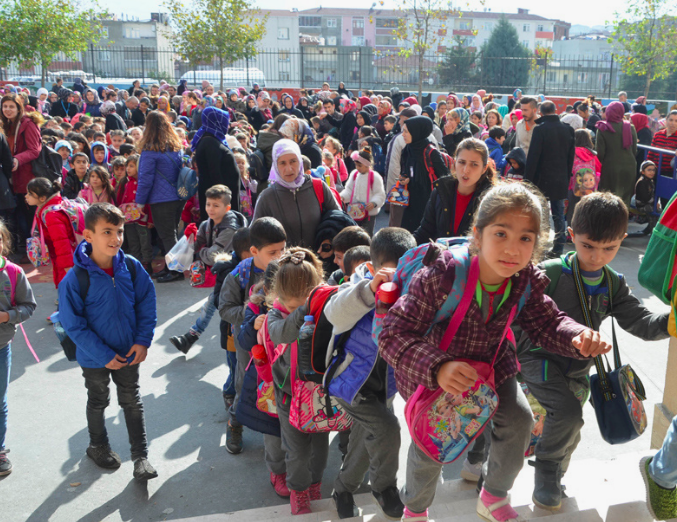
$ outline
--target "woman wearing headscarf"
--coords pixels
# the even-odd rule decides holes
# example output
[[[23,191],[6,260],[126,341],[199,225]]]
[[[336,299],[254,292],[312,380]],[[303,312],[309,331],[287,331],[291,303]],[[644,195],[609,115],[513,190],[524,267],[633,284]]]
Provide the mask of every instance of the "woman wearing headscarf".
[[[156,110],[165,113],[165,114],[169,112],[170,108],[170,104],[169,99],[165,96],[158,96]]]
[[[360,127],[367,125],[371,125],[370,120],[370,115],[366,111],[362,110],[357,113],[356,118],[356,128],[352,138],[351,143],[347,150],[349,156],[351,152],[359,150],[358,145],[359,133]]]
[[[438,144],[443,142],[443,134],[440,128],[435,122],[435,110],[431,106],[427,106],[423,108],[422,107],[422,111],[421,115],[429,117],[433,122],[433,130],[432,132]]]
[[[37,92],[38,104],[38,111],[44,115],[49,114],[49,110],[51,105],[48,99],[48,92],[46,88],[39,88]]]
[[[240,176],[238,167],[233,153],[226,143],[226,135],[228,131],[230,120],[228,112],[207,106],[202,113],[202,125],[193,138],[191,144],[199,174],[198,192],[201,216],[201,221],[207,220],[205,192],[211,187],[218,184],[222,184],[228,186],[232,192],[231,203],[232,210],[239,210],[239,198]]]
[[[470,108],[470,113],[477,112],[481,112],[483,116],[484,114],[484,105],[480,96],[480,95],[476,94],[472,96]]]
[[[54,117],[59,116],[68,120],[77,114],[78,110],[76,104],[72,103],[73,92],[69,89],[63,88],[58,93],[59,100],[55,103],[53,103],[50,109],[50,116]]]
[[[654,135],[649,127],[649,117],[645,114],[639,113],[631,114],[631,120],[637,134],[638,144],[650,146]],[[636,173],[639,178],[639,169],[644,160],[644,151],[638,147],[636,159],[638,169]]]
[[[296,109],[300,111],[306,121],[309,122],[313,116],[307,97],[301,97],[297,105],[296,104]]]
[[[391,114],[392,110],[392,104],[386,100],[382,100],[378,106],[378,117],[377,121],[373,125],[377,131],[381,139],[384,140],[387,132],[384,121],[387,116]],[[362,110],[365,110],[364,106]]]
[[[305,120],[290,118],[280,127],[280,135],[284,138],[291,139],[300,146],[301,154],[309,158],[312,168],[316,168],[322,165],[322,151],[316,142],[311,128]]]
[[[85,92],[86,88],[82,81],[82,79],[78,77],[74,79],[73,92],[78,92],[82,94]]]
[[[102,103],[97,91],[91,89],[87,89],[84,94],[84,100],[83,107],[81,111],[83,113],[93,117],[97,117],[101,116],[100,108]]]
[[[73,92],[72,101],[76,106],[77,108],[78,113],[81,113],[82,109],[84,108],[85,104],[80,93],[76,91],[77,92]]]
[[[347,99],[342,99],[340,103],[341,111],[343,115],[339,132],[339,140],[345,151],[348,150],[355,132],[355,129],[357,125],[356,117],[357,109],[357,105],[354,101]]]
[[[105,101],[100,108],[100,115],[106,119],[105,126],[105,132],[107,135],[109,131],[118,129],[127,132],[127,127],[123,119],[117,114],[115,104],[111,101]]]
[[[364,110],[365,106],[371,104],[371,101],[369,97],[365,96],[362,96],[358,98],[360,105],[360,110]]]
[[[446,113],[446,122],[444,128],[444,132],[443,143],[446,150],[449,155],[454,156],[458,144],[465,139],[473,137],[469,122],[469,114],[465,109],[458,107]]]
[[[508,101],[508,105],[509,111],[512,111],[517,102],[521,99],[522,95],[522,90],[520,89],[515,89],[513,93],[512,98]]]
[[[609,104],[606,110],[606,121],[598,121],[597,126],[596,152],[602,165],[599,187],[599,191],[608,191],[620,197],[629,208],[631,198],[633,194],[637,175],[637,144],[638,140],[635,128],[630,122],[624,121],[625,108],[621,102],[616,101]]]
[[[294,106],[294,101],[292,96],[288,94],[284,93],[281,97],[281,108],[280,113],[284,113],[290,115],[296,116],[296,117],[301,119],[305,119],[303,113]]]
[[[348,97],[352,97],[352,93],[345,88],[345,86],[344,82],[339,82],[339,85],[337,91],[340,97],[344,95]]]
[[[287,235],[287,246],[300,246],[312,249],[315,243],[316,231],[321,221],[323,213],[333,210],[341,210],[329,187],[319,179],[313,182],[312,177],[303,173],[302,151],[297,143],[288,139],[283,139],[274,144],[272,163],[269,180],[271,185],[258,196],[252,222],[261,217],[273,217],[283,225]],[[322,207],[316,194],[316,190],[322,190]],[[315,188],[314,183],[319,184]],[[290,122],[299,120],[288,120]]]
[[[177,87],[177,91],[176,91],[178,96],[182,96],[183,94],[187,89],[187,80],[185,79],[180,79]],[[133,95],[133,92],[129,93]]]
[[[259,109],[257,103],[256,97],[253,95],[248,95],[245,100],[246,104],[246,108],[244,113],[248,121],[252,126],[256,132],[259,132],[261,128],[266,122],[263,115]]]
[[[433,189],[433,184],[436,179],[449,174],[440,153],[434,145],[430,137],[433,130],[433,123],[431,119],[425,116],[418,116],[407,119],[402,126],[402,132],[406,145],[402,153],[401,166],[401,179],[403,184],[407,185],[410,197],[409,204],[404,211],[401,226],[413,233],[418,227],[424,214],[425,208]],[[432,172],[429,171],[426,165],[431,165]]]

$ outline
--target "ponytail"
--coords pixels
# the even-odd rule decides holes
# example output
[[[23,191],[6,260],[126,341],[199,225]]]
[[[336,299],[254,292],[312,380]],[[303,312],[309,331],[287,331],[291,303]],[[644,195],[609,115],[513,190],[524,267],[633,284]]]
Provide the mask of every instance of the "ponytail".
[[[57,181],[51,181],[46,178],[40,177],[36,177],[27,183],[27,190],[39,198],[44,197],[48,198],[62,190],[61,184]]]

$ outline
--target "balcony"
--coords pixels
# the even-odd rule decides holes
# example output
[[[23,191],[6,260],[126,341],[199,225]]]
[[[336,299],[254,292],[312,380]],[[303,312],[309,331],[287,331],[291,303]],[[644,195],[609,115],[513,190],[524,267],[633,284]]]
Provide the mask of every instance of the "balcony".
[[[543,39],[554,40],[554,32],[544,31],[536,31],[535,36],[536,39]]]
[[[474,31],[471,29],[454,29],[453,31],[453,35],[456,36],[474,36]]]

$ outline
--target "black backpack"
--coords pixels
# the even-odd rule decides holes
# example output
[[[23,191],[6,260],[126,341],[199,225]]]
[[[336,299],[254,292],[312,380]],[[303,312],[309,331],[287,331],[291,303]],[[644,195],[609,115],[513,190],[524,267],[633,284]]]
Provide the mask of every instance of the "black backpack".
[[[33,173],[35,177],[43,177],[53,182],[56,181],[61,181],[62,177],[63,161],[61,155],[52,148],[44,144],[43,144],[39,155],[31,164]]]
[[[266,165],[264,153],[259,150],[255,150],[249,157],[250,171],[250,177],[260,183],[268,180],[269,174],[269,170],[270,169],[266,170]]]

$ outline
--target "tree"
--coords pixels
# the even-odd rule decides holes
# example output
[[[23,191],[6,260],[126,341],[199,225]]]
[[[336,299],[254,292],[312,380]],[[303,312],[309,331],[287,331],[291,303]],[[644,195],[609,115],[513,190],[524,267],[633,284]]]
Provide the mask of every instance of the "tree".
[[[486,86],[491,89],[502,88],[513,88],[527,85],[531,54],[527,48],[520,44],[517,31],[503,15],[493,30],[490,37],[482,47],[482,72]]]
[[[667,78],[677,66],[677,18],[668,14],[675,9],[674,4],[671,0],[631,0],[624,15],[616,14],[611,42],[615,41],[624,52],[618,56],[624,74],[645,77],[644,96],[648,96],[653,81]]]
[[[168,0],[164,3],[171,15],[171,24],[174,29],[173,39],[179,53],[186,59],[193,63],[218,60],[220,72],[220,89],[223,90],[223,73],[224,65],[245,58],[251,58],[257,54],[256,44],[264,37],[267,14],[261,18],[259,10],[254,8],[252,0],[194,0],[191,7],[184,6],[182,0]]]
[[[478,53],[471,49],[464,46],[464,38],[457,35],[454,39],[454,44],[446,53],[443,61],[438,67],[441,82],[445,85],[457,86],[470,84],[475,82],[477,77],[477,63]]]

